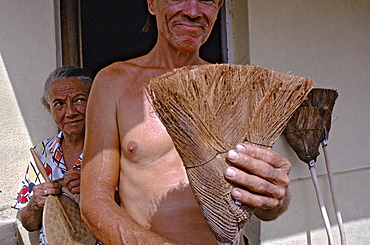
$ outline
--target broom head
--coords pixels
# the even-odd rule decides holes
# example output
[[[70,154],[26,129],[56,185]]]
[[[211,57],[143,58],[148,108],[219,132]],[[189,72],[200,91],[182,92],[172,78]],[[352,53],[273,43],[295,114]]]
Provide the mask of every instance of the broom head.
[[[289,144],[293,149],[301,161],[309,164],[313,159],[316,163],[316,157],[320,154],[318,148],[323,141],[328,139],[328,135],[331,125],[331,116],[335,101],[338,96],[337,90],[329,89],[315,88],[310,91],[307,98],[295,112],[284,130],[284,134]]]
[[[309,164],[311,160],[316,160],[317,156],[320,154],[318,150],[321,142],[324,138],[324,126],[330,117],[329,111],[324,109],[310,106],[311,107],[301,107],[297,109],[288,123],[284,131],[285,136],[288,142],[293,149],[296,153],[300,160],[308,164]]]
[[[338,92],[336,90],[332,89],[318,88],[313,88],[308,95],[307,100],[306,100],[302,103],[301,107],[310,106],[321,108],[329,111],[330,117],[327,121],[325,125],[325,133],[324,138],[327,140],[329,136],[329,132],[331,128],[331,114],[332,114],[335,103],[336,100],[338,96]]]

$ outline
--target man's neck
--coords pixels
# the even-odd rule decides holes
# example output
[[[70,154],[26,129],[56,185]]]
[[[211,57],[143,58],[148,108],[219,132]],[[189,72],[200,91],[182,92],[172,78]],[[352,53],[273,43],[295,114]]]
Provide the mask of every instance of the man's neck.
[[[206,64],[206,62],[199,57],[199,50],[191,51],[186,51],[180,50],[170,47],[164,47],[160,44],[156,44],[156,45],[148,55],[151,56],[152,63],[159,67],[162,67],[171,69],[180,68],[178,67],[197,65]]]

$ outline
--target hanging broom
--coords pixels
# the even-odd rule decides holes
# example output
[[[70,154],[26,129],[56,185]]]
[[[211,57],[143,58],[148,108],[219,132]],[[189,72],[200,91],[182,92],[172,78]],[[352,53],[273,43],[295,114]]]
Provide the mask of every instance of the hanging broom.
[[[336,100],[338,96],[338,92],[334,89],[330,89],[316,88],[311,91],[307,99],[302,106],[311,106],[326,109],[329,115],[329,118],[326,123],[323,127],[324,135],[321,144],[323,150],[325,162],[327,170],[329,183],[333,205],[340,234],[341,242],[342,245],[346,245],[346,239],[344,227],[339,207],[339,202],[337,201],[335,188],[334,183],[334,178],[331,166],[328,152],[326,148],[328,144],[329,132],[331,128],[331,116]]]
[[[183,161],[192,189],[208,225],[218,241],[224,243],[236,244],[242,228],[253,212],[253,208],[249,206],[236,204],[230,195],[233,185],[224,178],[224,172],[230,163],[225,160],[225,155],[227,151],[245,140],[256,144],[270,147],[282,132],[287,122],[294,111],[306,97],[313,85],[313,81],[309,79],[290,75],[255,66],[218,64],[187,67],[183,67],[155,78],[151,79],[147,92],[152,102],[154,109],[170,135],[179,154]]]
[[[309,165],[310,170],[324,223],[328,236],[329,244],[333,244],[333,239],[330,227],[330,223],[323,200],[320,188],[318,182],[315,169],[316,159],[319,154],[318,147],[322,144],[324,151],[325,160],[328,172],[331,193],[341,238],[341,245],[345,244],[345,237],[343,225],[336,198],[333,182],[333,178],[328,158],[325,147],[326,147],[328,139],[328,135],[331,125],[331,116],[335,101],[338,95],[337,91],[330,89],[314,89],[309,93],[308,97],[296,111],[288,123],[284,133],[288,142],[301,160]]]

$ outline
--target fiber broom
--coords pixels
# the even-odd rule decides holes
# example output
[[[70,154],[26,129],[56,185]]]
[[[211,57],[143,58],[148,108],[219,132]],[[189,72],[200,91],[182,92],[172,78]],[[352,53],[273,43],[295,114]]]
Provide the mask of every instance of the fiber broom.
[[[329,134],[331,127],[331,117],[336,100],[338,96],[338,92],[334,89],[330,89],[316,88],[311,91],[306,101],[302,106],[311,106],[315,107],[322,108],[328,111],[329,117],[326,124],[323,127],[324,134],[321,144],[323,150],[325,162],[327,170],[329,183],[333,205],[340,234],[341,241],[341,245],[346,245],[346,239],[344,227],[339,206],[339,202],[337,200],[335,187],[334,182],[334,178],[328,153],[327,149]]]
[[[320,188],[318,183],[315,169],[316,159],[319,154],[318,148],[321,142],[324,152],[325,162],[327,168],[332,199],[340,232],[341,240],[341,244],[345,245],[346,243],[345,235],[341,216],[336,198],[333,180],[333,176],[326,150],[326,146],[328,141],[328,137],[331,125],[331,116],[335,101],[338,96],[337,91],[330,89],[324,89],[318,88],[312,90],[309,94],[307,100],[303,102],[301,106],[296,111],[288,123],[284,133],[288,142],[301,160],[309,165],[310,170],[323,219],[328,236],[329,244],[333,244],[333,238],[331,233],[329,220],[323,200]]]
[[[277,138],[282,132],[287,122],[294,111],[304,100],[314,84],[310,79],[277,72],[256,66],[219,64],[179,68],[151,80],[147,88],[147,93],[158,116],[166,128],[174,143],[175,147],[183,161],[190,184],[207,223],[218,241],[227,244],[238,244],[238,239],[242,228],[253,212],[253,208],[249,206],[235,203],[230,194],[233,187],[224,177],[224,173],[230,163],[225,160],[225,153],[237,144],[246,140],[260,146],[271,147]]]

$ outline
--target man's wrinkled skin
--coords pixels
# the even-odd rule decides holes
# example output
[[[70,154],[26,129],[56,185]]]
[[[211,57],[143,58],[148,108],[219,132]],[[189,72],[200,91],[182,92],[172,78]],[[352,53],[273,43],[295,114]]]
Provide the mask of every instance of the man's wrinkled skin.
[[[145,88],[150,78],[183,66],[207,64],[199,55],[199,48],[207,40],[223,1],[219,0],[148,0],[148,8],[151,14],[156,15],[158,28],[158,39],[156,45],[147,55],[123,62],[117,62],[101,70],[96,77],[89,99],[87,115],[87,128],[81,182],[81,214],[90,232],[100,241],[105,244],[217,244],[215,238],[206,224],[190,187],[183,164],[166,130],[157,117],[145,93]],[[241,144],[228,153],[228,159],[236,166],[225,171],[225,177],[239,186],[231,192],[236,200],[255,207],[257,216],[264,220],[274,219],[287,208],[290,162],[272,151]],[[117,186],[120,199],[120,206],[114,201],[114,194]]]

